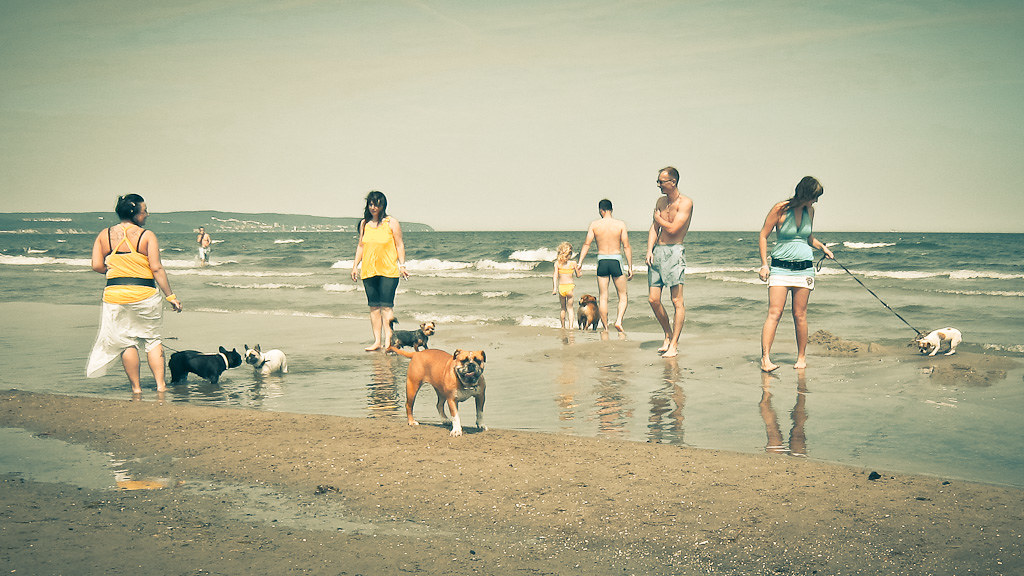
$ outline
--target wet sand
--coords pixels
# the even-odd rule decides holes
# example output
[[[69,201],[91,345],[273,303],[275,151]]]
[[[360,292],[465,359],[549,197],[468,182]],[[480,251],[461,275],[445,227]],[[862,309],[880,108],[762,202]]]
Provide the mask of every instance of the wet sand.
[[[161,478],[168,487],[150,490],[98,490],[29,481],[13,475],[3,477],[0,564],[11,574],[569,574],[1019,574],[1024,572],[1022,491],[1012,488],[854,468],[771,454],[756,455],[495,429],[451,439],[441,426],[409,427],[392,419],[368,419],[217,408],[158,401],[151,392],[144,401],[86,398],[11,391],[0,393],[0,423],[127,458],[131,477],[140,482]]]

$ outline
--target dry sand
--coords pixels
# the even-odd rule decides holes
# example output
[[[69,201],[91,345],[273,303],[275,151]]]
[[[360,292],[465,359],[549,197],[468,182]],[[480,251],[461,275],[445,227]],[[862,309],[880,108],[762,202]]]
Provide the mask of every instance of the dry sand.
[[[567,574],[1023,574],[1021,490],[927,477],[878,473],[792,457],[752,455],[494,429],[453,439],[439,426],[410,427],[390,419],[361,419],[214,408],[149,400],[136,402],[8,391],[0,394],[0,426],[21,428],[127,458],[133,479],[169,479],[163,489],[106,491],[27,481],[15,476],[3,477],[0,566],[8,574]]]

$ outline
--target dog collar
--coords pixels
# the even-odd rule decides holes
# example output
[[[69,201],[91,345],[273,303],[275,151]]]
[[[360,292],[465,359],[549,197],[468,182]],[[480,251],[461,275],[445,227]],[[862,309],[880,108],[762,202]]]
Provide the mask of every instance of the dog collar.
[[[228,360],[225,354],[223,353],[218,353],[219,356],[223,359],[225,366],[225,370],[229,369],[230,368]]]

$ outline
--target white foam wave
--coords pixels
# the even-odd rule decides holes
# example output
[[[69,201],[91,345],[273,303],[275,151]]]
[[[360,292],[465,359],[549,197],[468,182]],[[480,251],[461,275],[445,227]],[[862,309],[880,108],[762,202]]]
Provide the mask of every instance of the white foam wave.
[[[514,260],[526,262],[549,262],[554,261],[557,255],[556,251],[550,248],[543,247],[538,249],[528,250],[519,250],[512,253],[509,257],[510,260]]]
[[[491,260],[482,260],[474,264],[478,270],[522,271],[532,271],[535,267],[535,263],[529,262],[499,262]]]
[[[1016,345],[1007,345],[991,344],[987,344],[983,347],[988,350],[992,350],[1008,352],[1019,353],[1024,353],[1024,345],[1020,344]]]
[[[202,276],[225,277],[298,277],[313,276],[314,272],[289,272],[265,271],[223,271],[207,268],[202,269],[195,268],[191,269],[176,270],[173,275],[180,276]]]
[[[305,239],[276,239],[273,244],[294,244],[303,243]]]
[[[686,274],[703,274],[726,273],[740,273],[757,272],[757,268],[745,267],[703,267],[695,266],[686,268]]]
[[[725,282],[740,283],[755,285],[765,285],[766,283],[761,281],[755,274],[747,277],[738,277],[719,274],[708,274],[705,279]]]
[[[887,278],[901,280],[912,280],[938,277],[948,275],[944,272],[907,271],[903,270],[889,271],[861,271],[851,270],[852,273],[861,276],[873,278]],[[846,273],[842,270],[837,270],[824,268],[818,273],[824,273],[828,270],[827,274],[837,274]]]
[[[184,260],[178,259],[162,259],[162,263],[165,268],[184,269],[197,268],[198,266],[197,260],[193,259]],[[221,265],[222,262],[215,264],[211,262],[210,266]]]
[[[328,284],[324,284],[322,288],[326,291],[331,292],[348,292],[359,291],[360,287],[356,284],[345,284],[332,283]]]
[[[895,243],[877,242],[878,243],[858,242],[849,242],[843,241],[843,246],[849,249],[869,249],[887,247],[891,246],[895,246]]]
[[[561,327],[560,319],[554,318],[549,318],[533,317],[529,315],[524,315],[522,318],[518,319],[517,324],[526,327],[536,327],[559,328]]]
[[[244,310],[229,310],[220,308],[206,307],[200,307],[192,309],[198,312],[203,312],[238,315],[236,314],[284,316],[318,318],[339,319],[362,319],[366,316],[353,314],[331,314],[323,312],[309,312],[289,310],[264,310],[260,309]]]
[[[515,272],[508,272],[504,273],[500,272],[470,271],[451,271],[447,272],[420,272],[416,275],[430,278],[439,277],[443,278],[466,279],[506,280],[523,279],[536,277],[535,274]]]
[[[28,254],[44,254],[48,252],[50,250],[46,249],[42,250],[29,248],[26,252]]]
[[[460,291],[426,290],[415,290],[414,293],[418,295],[430,297],[439,296],[445,297],[450,296],[473,296],[478,295],[487,298],[499,298],[511,295],[510,291],[483,292],[474,290]]]
[[[63,258],[40,256],[6,255],[0,253],[0,265],[57,265],[78,266],[91,267],[91,259],[79,258]]]
[[[447,315],[433,316],[429,318],[423,318],[434,321],[438,324],[486,324],[499,322],[503,318],[492,318],[484,316],[474,315]],[[417,315],[417,319],[421,318]]]
[[[281,283],[243,284],[232,284],[220,282],[208,282],[207,286],[235,289],[275,290],[278,289],[303,289],[308,288],[311,286]]]
[[[984,291],[962,290],[936,290],[936,292],[957,295],[982,296],[1011,297],[1024,297],[1024,292],[1016,291]]]
[[[950,278],[958,280],[985,279],[996,279],[1003,280],[1020,279],[1024,278],[1024,274],[1011,274],[989,271],[960,270],[949,273]]]

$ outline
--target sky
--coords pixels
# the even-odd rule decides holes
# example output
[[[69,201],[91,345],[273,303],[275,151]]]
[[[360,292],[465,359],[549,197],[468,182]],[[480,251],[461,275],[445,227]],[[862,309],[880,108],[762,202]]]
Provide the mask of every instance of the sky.
[[[803,175],[815,175],[825,187],[814,222],[817,231],[1024,232],[1024,1],[576,1],[206,0],[143,2],[135,0],[0,0],[0,211],[112,211],[116,196],[131,192],[145,196],[150,212],[199,210],[360,217],[367,191],[381,190],[397,220],[423,222],[439,230],[584,230],[606,197],[631,230],[646,230],[650,225],[659,168],[672,165],[681,171],[680,191],[694,200],[692,230],[759,230],[771,205],[787,198]]]

